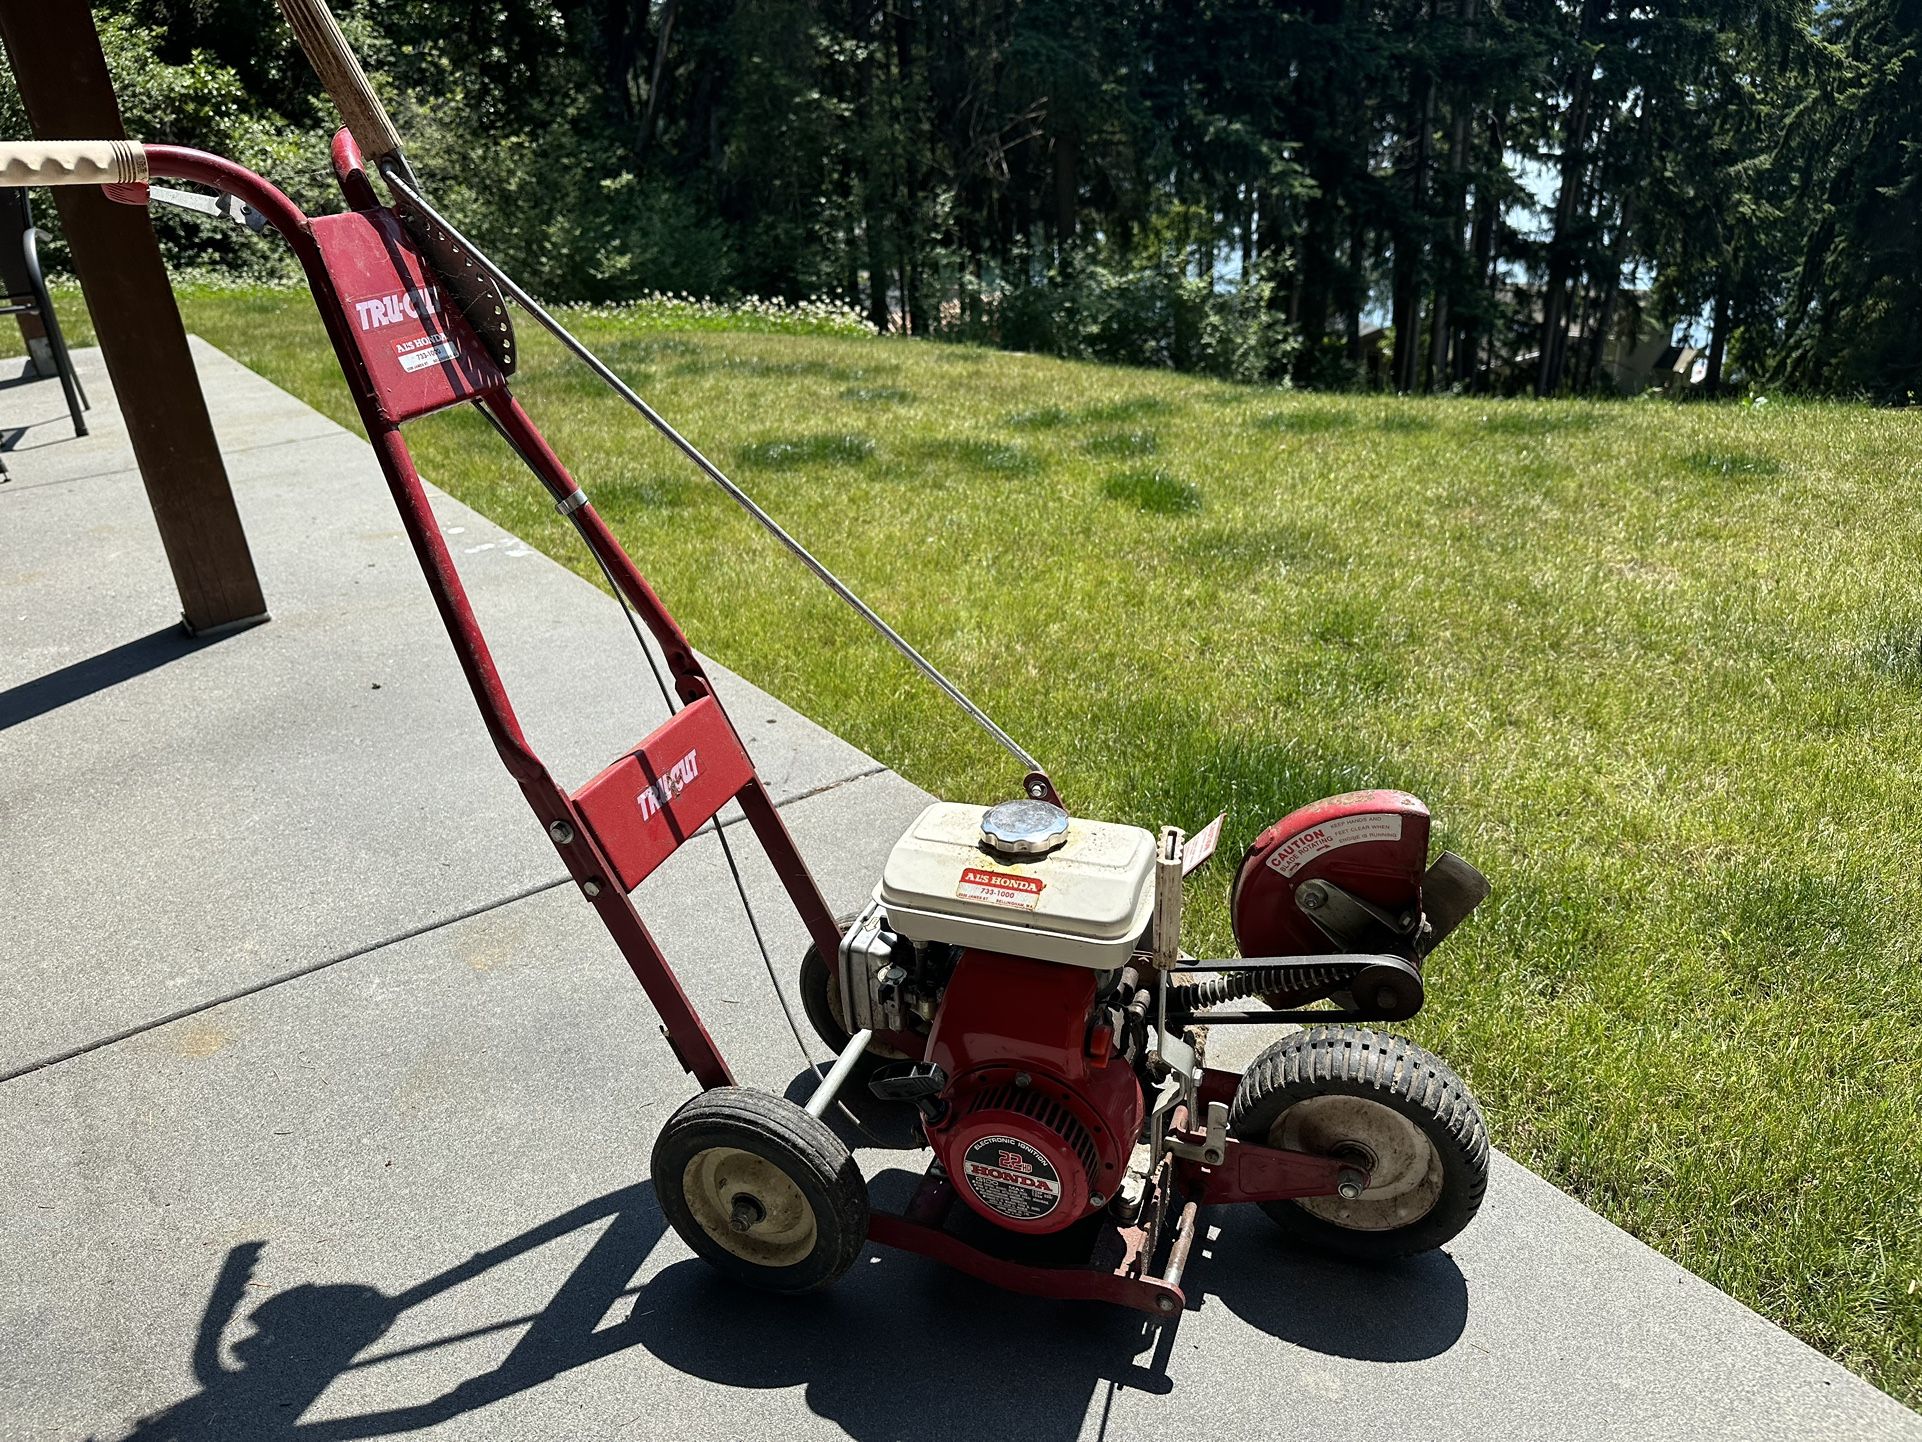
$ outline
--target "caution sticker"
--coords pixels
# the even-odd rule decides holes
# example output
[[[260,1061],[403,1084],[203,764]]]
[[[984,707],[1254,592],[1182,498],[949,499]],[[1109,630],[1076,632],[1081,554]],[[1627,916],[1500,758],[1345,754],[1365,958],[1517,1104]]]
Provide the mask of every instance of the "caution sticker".
[[[1032,911],[1036,908],[1045,885],[1039,878],[970,867],[964,869],[955,893],[958,899],[982,902],[992,905]]]
[[[1016,1220],[1032,1220],[1047,1216],[1060,1204],[1063,1195],[1060,1175],[1037,1149],[1018,1138],[998,1135],[981,1138],[969,1147],[963,1158],[962,1174],[975,1195],[992,1211]]]
[[[1267,866],[1284,876],[1293,876],[1313,859],[1335,849],[1363,842],[1391,842],[1400,840],[1402,835],[1402,818],[1399,814],[1367,813],[1335,818],[1297,834],[1275,850],[1266,861]]]

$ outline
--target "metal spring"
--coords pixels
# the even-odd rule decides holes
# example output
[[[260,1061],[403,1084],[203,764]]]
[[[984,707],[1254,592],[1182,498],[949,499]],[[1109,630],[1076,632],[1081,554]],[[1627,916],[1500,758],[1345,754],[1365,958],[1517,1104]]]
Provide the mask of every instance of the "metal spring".
[[[1219,973],[1204,980],[1170,977],[1174,991],[1169,1001],[1189,1013],[1235,1000],[1273,993],[1307,991],[1314,993],[1310,1000],[1337,989],[1352,978],[1355,968],[1349,965],[1297,965]]]

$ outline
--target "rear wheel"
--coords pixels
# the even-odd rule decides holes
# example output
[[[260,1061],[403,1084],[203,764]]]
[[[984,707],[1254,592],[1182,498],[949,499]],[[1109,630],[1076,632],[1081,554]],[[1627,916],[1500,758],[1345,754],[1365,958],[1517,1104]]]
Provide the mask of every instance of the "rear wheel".
[[[1457,1235],[1478,1211],[1487,1186],[1489,1144],[1479,1108],[1458,1076],[1439,1058],[1399,1037],[1365,1028],[1317,1026],[1289,1035],[1262,1052],[1246,1070],[1230,1109],[1229,1130],[1240,1139],[1350,1160],[1369,1170],[1369,1186],[1355,1199],[1326,1196],[1262,1203],[1263,1208],[1288,1234],[1330,1250],[1371,1260],[1401,1257],[1439,1247]]]
[[[844,1009],[838,987],[817,945],[810,943],[801,959],[798,982],[803,1009],[818,1037],[836,1054],[845,1048],[851,1037],[842,1015]]]
[[[801,961],[798,983],[803,1009],[813,1029],[824,1044],[838,1056],[850,1042],[852,1033],[846,1027],[840,990],[816,946],[810,943]],[[868,1082],[877,1070],[890,1061],[902,1059],[905,1054],[886,1045],[871,1042],[850,1075],[850,1089],[865,1094]]]
[[[823,1288],[847,1271],[865,1246],[869,1213],[867,1187],[846,1146],[825,1125],[798,1106],[768,1092],[726,1086],[701,1093],[675,1112],[657,1137],[652,1154],[652,1176],[658,1200],[669,1223],[698,1255],[732,1279],[775,1292],[800,1293]]]

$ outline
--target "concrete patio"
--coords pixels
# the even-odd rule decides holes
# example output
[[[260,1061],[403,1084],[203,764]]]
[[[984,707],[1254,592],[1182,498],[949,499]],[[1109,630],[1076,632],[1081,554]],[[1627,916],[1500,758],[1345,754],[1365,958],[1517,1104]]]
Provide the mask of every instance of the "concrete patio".
[[[199,341],[195,350],[274,619],[209,643],[178,631],[171,583],[98,353],[78,353],[95,434],[74,441],[53,382],[0,382],[0,609],[10,638],[0,662],[0,1212],[8,1236],[0,1310],[0,1438],[735,1438],[1419,1436],[1425,1438],[1922,1438],[1922,1419],[1500,1155],[1483,1215],[1446,1253],[1375,1271],[1288,1251],[1258,1212],[1221,1212],[1190,1274],[1192,1311],[1159,1333],[1129,1313],[1007,1296],[913,1257],[874,1250],[830,1293],[796,1302],[729,1288],[665,1229],[645,1175],[654,1130],[691,1091],[640,992],[488,747],[366,444]],[[435,504],[535,745],[575,785],[654,725],[662,708],[612,600],[444,495]],[[741,679],[726,676],[724,699],[833,904],[854,904],[925,793]],[[784,1091],[806,1078],[710,835],[645,882],[638,903],[744,1081]],[[752,845],[736,847],[787,984],[803,938]],[[917,1156],[872,1148],[860,1154],[882,1197],[902,1186]]]

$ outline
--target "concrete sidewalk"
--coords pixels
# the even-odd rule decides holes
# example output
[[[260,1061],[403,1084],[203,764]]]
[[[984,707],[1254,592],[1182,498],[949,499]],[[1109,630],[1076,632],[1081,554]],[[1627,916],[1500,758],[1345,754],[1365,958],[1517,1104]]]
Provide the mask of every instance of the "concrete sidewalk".
[[[922,1437],[1419,1436],[1427,1438],[1922,1437],[1921,1419],[1499,1155],[1485,1212],[1447,1253],[1376,1271],[1287,1251],[1259,1212],[1222,1210],[1190,1274],[1194,1310],[1160,1334],[1123,1311],[1014,1298],[904,1255],[875,1250],[829,1294],[794,1302],[727,1287],[665,1230],[645,1177],[660,1121],[691,1092],[618,954],[572,889],[487,744],[366,445],[208,347],[195,345],[274,621],[202,646],[177,633],[171,585],[98,355],[79,355],[97,434],[72,441],[54,384],[0,384],[0,608],[10,640],[0,663],[0,1210],[8,1240],[0,1305],[0,1437],[193,1439]],[[532,740],[573,785],[653,726],[662,711],[613,602],[466,507],[435,500]],[[860,898],[923,793],[742,680],[723,677],[727,703],[833,904]],[[745,1082],[787,1090],[804,1076],[711,838],[704,835],[643,885],[638,903]],[[747,878],[787,981],[803,938],[750,844]],[[919,1156],[873,1148],[861,1154],[882,1198],[905,1184]]]

